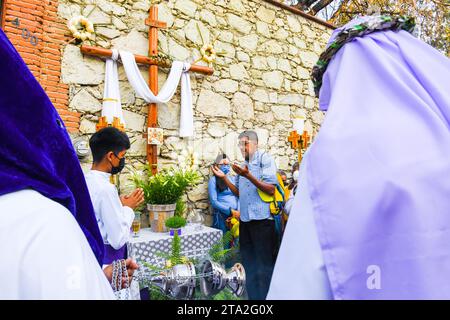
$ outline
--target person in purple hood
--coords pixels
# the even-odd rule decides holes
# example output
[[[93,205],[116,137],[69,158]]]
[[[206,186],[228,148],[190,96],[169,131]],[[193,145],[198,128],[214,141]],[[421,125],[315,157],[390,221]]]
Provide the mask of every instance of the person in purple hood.
[[[0,216],[0,251],[2,258],[0,266],[0,299],[115,299],[111,285],[112,268],[108,265],[103,271],[101,265],[104,253],[103,241],[97,223],[85,180],[78,160],[64,124],[48,97],[2,30],[0,29]],[[138,266],[129,258],[126,264],[130,276]]]
[[[299,183],[302,187],[296,195],[272,278],[268,299],[450,299],[450,175],[450,59],[410,34],[415,24],[412,19],[405,17],[372,16],[356,19],[342,28],[335,30],[327,47],[313,70],[313,80],[319,99],[320,109],[327,112],[319,133],[307,151],[301,165]]]

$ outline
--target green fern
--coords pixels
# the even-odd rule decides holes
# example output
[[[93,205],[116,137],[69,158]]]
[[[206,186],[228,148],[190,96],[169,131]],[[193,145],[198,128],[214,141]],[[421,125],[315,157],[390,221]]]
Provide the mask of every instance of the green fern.
[[[230,259],[234,256],[236,252],[236,248],[234,247],[228,249],[224,249],[224,247],[226,247],[230,244],[233,239],[232,233],[229,231],[224,234],[222,238],[212,245],[212,246],[208,253],[212,261],[219,263],[224,263],[229,259]]]
[[[178,233],[175,233],[173,239],[171,255],[170,259],[172,267],[173,266],[180,264],[184,264],[183,263],[181,255],[181,239],[178,235]]]

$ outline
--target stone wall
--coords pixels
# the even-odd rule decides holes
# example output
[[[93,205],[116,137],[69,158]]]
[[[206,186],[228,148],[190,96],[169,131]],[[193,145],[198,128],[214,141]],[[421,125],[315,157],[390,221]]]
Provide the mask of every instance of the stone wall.
[[[287,137],[292,127],[292,118],[300,115],[307,116],[306,128],[312,135],[316,132],[323,118],[323,113],[319,111],[310,78],[310,71],[332,32],[330,28],[289,11],[260,0],[216,0],[212,1],[196,0],[157,0],[151,2],[159,6],[159,20],[167,22],[168,29],[159,31],[159,50],[178,60],[194,62],[200,55],[199,50],[204,43],[213,43],[216,50],[222,53],[213,66],[216,72],[211,76],[191,74],[192,83],[196,134],[195,139],[179,139],[178,134],[180,106],[179,94],[168,104],[160,105],[158,121],[165,134],[165,143],[159,150],[159,166],[175,164],[181,149],[191,146],[199,154],[204,183],[188,194],[191,207],[207,211],[208,207],[207,194],[207,182],[210,175],[208,167],[221,149],[233,159],[241,159],[237,144],[237,135],[245,129],[255,129],[259,134],[261,147],[273,155],[279,168],[289,170],[296,159],[296,152],[289,147]],[[109,48],[126,49],[137,54],[148,55],[148,28],[144,22],[148,15],[150,0],[120,0],[116,1],[96,0],[61,0],[57,12],[64,20],[78,14],[86,15],[92,11],[89,19],[96,24],[97,39],[93,45]],[[104,73],[104,63],[101,59],[81,55],[78,46],[70,44],[65,47],[62,59],[62,80],[69,85],[69,109],[81,113],[79,134],[88,136],[95,132],[95,125],[100,115]],[[134,168],[140,169],[145,161],[145,139],[141,136],[145,130],[147,109],[143,100],[136,97],[126,78],[124,71],[120,66],[119,71],[121,93],[128,133],[132,141],[128,159]],[[160,68],[159,78],[160,86],[165,82],[167,71]],[[127,175],[121,175],[121,185],[127,188]],[[148,79],[147,67],[141,67],[144,77]],[[85,169],[89,166],[89,159],[81,163]]]

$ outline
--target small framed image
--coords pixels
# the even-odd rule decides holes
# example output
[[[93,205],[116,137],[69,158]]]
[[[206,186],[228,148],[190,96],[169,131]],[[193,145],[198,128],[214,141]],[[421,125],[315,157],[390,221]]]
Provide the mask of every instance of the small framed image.
[[[151,127],[149,128],[148,129],[148,144],[155,145],[162,145],[163,143],[163,129],[161,128],[155,128]]]

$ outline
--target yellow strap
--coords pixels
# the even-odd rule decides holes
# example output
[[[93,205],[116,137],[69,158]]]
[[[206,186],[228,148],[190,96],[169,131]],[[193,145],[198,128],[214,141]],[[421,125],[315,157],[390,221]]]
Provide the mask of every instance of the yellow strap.
[[[259,195],[262,201],[267,202],[273,202],[274,200],[274,196],[272,195],[270,195],[264,192],[259,189],[257,189]]]
[[[104,98],[103,101],[106,102],[110,101],[113,102],[118,102],[118,100],[114,98]]]

